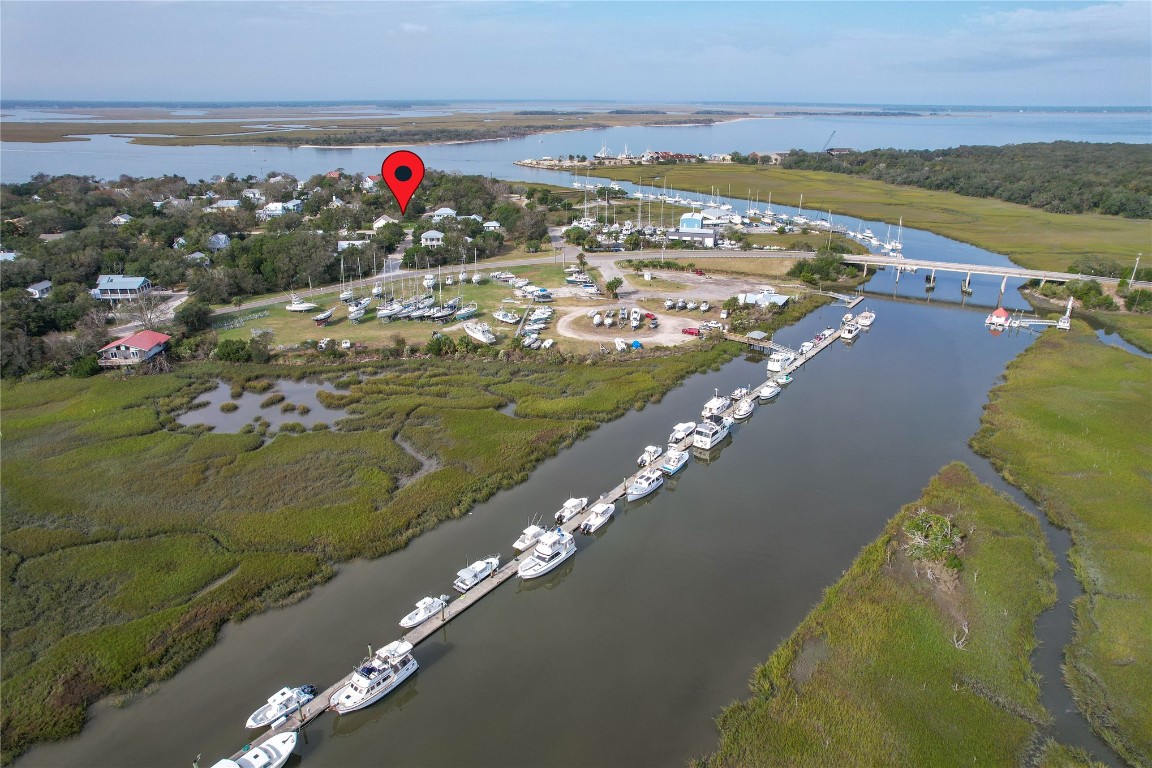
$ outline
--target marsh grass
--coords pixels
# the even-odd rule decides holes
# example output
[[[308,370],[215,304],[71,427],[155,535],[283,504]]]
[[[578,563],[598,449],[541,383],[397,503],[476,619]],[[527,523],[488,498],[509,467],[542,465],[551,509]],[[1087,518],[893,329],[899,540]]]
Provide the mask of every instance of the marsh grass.
[[[1054,523],[1070,530],[1074,544],[1069,557],[1086,594],[1075,602],[1076,632],[1066,658],[1065,675],[1079,706],[1102,736],[1132,764],[1152,764],[1152,618],[1152,526],[1148,525],[1152,499],[1152,361],[1100,343],[1085,325],[1076,321],[1071,332],[1048,331],[1008,366],[1005,383],[993,389],[972,447],[990,458],[1007,480],[1020,487],[1043,508]]]
[[[4,439],[3,515],[0,526],[5,584],[0,622],[5,650],[2,686],[4,763],[37,741],[61,738],[81,728],[87,705],[107,694],[135,690],[170,675],[210,645],[222,623],[280,603],[330,575],[332,562],[384,554],[499,491],[525,480],[532,468],[601,423],[662,395],[692,373],[717,367],[739,351],[733,344],[628,359],[566,362],[428,359],[391,361],[356,367],[193,364],[174,374],[120,380],[104,377],[0,384]],[[275,379],[331,375],[347,388],[334,393],[319,389],[318,398],[349,409],[336,431],[317,423],[310,432],[292,421],[275,431],[259,416],[240,434],[218,434],[174,425],[173,416],[224,378],[235,391],[270,392]],[[435,469],[416,477],[422,463],[396,444],[397,435],[435,462]],[[513,399],[520,401],[516,418],[496,411]],[[271,407],[285,398],[275,392],[264,401]]]
[[[981,484],[965,465],[946,465],[925,490],[921,499],[899,511],[877,540],[865,547],[854,563],[792,635],[755,672],[750,683],[752,698],[728,706],[717,720],[721,735],[717,751],[699,764],[713,766],[758,765],[1019,765],[1049,718],[1039,702],[1036,677],[1029,664],[1035,617],[1055,600],[1054,563],[1037,521],[1009,500]],[[962,552],[966,567],[952,581],[927,579],[925,563],[908,560],[902,549],[904,527],[920,507],[949,518],[967,534]]]

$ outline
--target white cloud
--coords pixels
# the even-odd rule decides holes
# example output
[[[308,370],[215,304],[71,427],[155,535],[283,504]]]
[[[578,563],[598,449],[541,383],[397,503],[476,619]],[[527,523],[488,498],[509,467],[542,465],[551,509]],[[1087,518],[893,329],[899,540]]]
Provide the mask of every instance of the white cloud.
[[[402,22],[399,26],[400,31],[404,34],[423,34],[428,31],[428,27],[426,26],[409,22]]]

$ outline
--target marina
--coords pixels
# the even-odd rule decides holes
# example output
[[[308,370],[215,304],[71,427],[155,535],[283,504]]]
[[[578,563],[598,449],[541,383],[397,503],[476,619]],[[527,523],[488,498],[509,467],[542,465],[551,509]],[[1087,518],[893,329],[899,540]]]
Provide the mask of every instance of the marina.
[[[641,495],[646,496],[661,485],[665,476],[671,476],[684,467],[682,461],[671,470],[658,466],[643,469],[601,495],[589,510],[587,498],[570,498],[556,515],[557,527],[535,538],[536,544],[503,565],[492,567],[500,560],[495,554],[461,571],[455,585],[463,593],[452,602],[440,601],[439,612],[425,618],[413,629],[377,652],[377,656],[390,648],[403,650],[401,656],[411,660],[410,651],[505,583],[518,575],[529,578],[551,571],[578,552],[572,540],[574,534],[588,528],[594,530],[602,526],[616,509],[617,502],[634,499],[630,487],[649,473],[660,480]],[[267,742],[304,727],[335,705],[337,697],[363,675],[361,667],[336,682],[232,756],[234,761]],[[788,356],[788,362],[782,369],[783,375],[790,375],[841,337],[841,331],[835,330],[830,333],[818,333],[819,340],[807,354]],[[714,412],[713,418],[731,424],[742,401],[716,395],[708,403]],[[752,400],[761,397],[764,392],[780,393],[773,376],[755,388],[743,388],[742,398]],[[536,552],[542,546],[555,548],[557,559],[540,568],[538,574],[531,571]],[[371,701],[384,696],[415,672],[415,661],[393,671],[396,681]],[[690,433],[677,442],[668,444],[669,452],[688,453],[694,444],[695,434]],[[736,336],[733,340],[755,345],[763,341]],[[687,423],[675,425],[674,436],[683,430]],[[704,421],[703,425],[714,426],[712,421]],[[723,438],[728,436],[726,425]]]

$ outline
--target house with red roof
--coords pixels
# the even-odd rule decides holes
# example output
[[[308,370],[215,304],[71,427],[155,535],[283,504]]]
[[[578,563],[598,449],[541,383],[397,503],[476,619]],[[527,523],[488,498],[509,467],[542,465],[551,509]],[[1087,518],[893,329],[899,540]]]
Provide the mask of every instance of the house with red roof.
[[[101,367],[114,367],[131,366],[150,359],[163,352],[166,348],[171,337],[155,331],[145,330],[110,343],[99,350],[99,358],[98,362]]]

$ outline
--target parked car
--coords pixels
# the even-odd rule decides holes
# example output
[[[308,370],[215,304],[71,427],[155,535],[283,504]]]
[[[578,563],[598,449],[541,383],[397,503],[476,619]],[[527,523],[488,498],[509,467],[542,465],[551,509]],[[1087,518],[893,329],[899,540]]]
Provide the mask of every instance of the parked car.
[[[682,333],[686,335],[695,336],[700,336],[701,332],[699,328],[691,327],[682,328]]]
[[[655,320],[656,319],[656,315],[650,312],[646,312],[644,315],[645,319],[651,320]]]
[[[693,269],[693,274],[697,275],[698,276],[704,276],[704,273],[702,269]]]
[[[346,350],[350,350],[352,347],[352,343],[349,339],[345,339],[341,341],[341,349]]]

